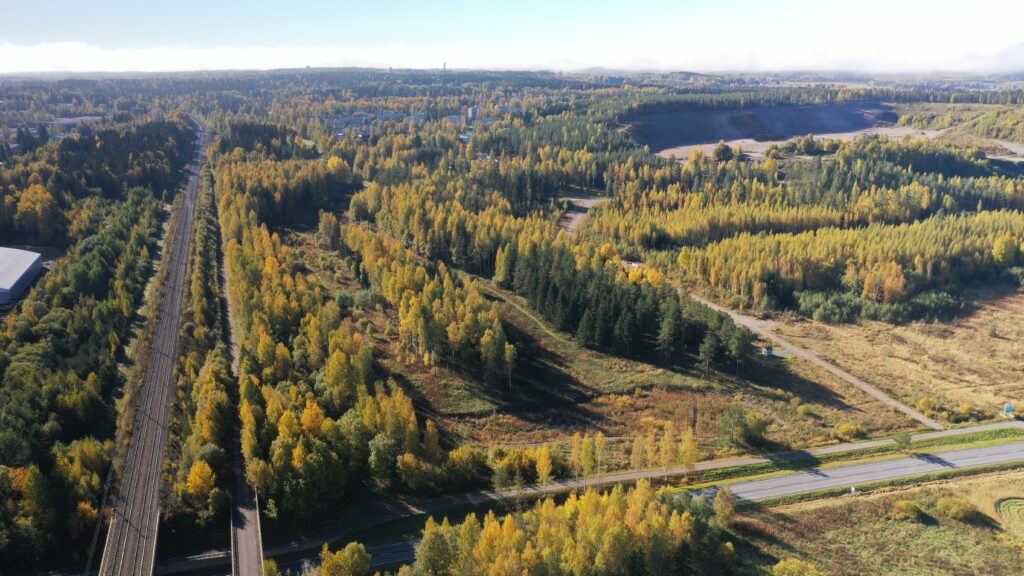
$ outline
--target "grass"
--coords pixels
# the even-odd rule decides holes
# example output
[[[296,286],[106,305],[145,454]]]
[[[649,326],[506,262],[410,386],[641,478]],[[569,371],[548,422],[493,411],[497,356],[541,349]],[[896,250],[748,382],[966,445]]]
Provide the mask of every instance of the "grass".
[[[984,574],[996,576],[1020,573],[1021,552],[1019,544],[1005,538],[1008,529],[996,512],[997,502],[1024,494],[1024,470],[955,478],[932,484],[890,489],[884,492],[805,503],[750,513],[741,518],[734,531],[738,539],[737,549],[745,566],[752,571],[765,570],[783,558],[797,557],[815,564],[821,572],[834,575],[857,574]],[[970,523],[947,518],[938,512],[936,504],[940,498],[951,495],[965,498],[977,507],[983,515]],[[898,519],[892,511],[901,501],[911,501],[922,513],[916,520]]]
[[[1005,498],[998,501],[996,507],[1000,520],[1008,532],[1013,534],[1018,537],[1024,537],[1024,497],[1015,497],[1011,498]]]
[[[946,418],[963,404],[968,404],[983,417],[992,416],[1007,402],[1024,397],[1024,291],[990,288],[973,292],[967,300],[977,302],[966,315],[950,323],[919,322],[898,326],[868,321],[836,326],[807,321],[787,321],[783,323],[782,334],[814,349],[843,368],[885,390],[906,403],[916,406],[930,398],[937,400],[938,407],[930,410],[940,418]]]
[[[577,430],[588,431],[602,430],[607,436],[625,436],[657,431],[663,421],[673,421],[678,430],[696,421],[696,431],[705,451],[726,454],[711,440],[720,435],[717,426],[719,415],[731,406],[756,409],[772,418],[775,423],[768,432],[770,440],[800,448],[835,443],[833,428],[840,422],[852,422],[869,434],[891,433],[911,425],[879,402],[834,379],[830,374],[800,361],[757,358],[755,365],[746,367],[738,379],[730,366],[722,366],[706,380],[689,358],[680,366],[668,367],[638,359],[625,359],[578,346],[570,336],[557,332],[530,310],[523,300],[484,281],[484,291],[507,306],[505,317],[525,351],[521,356],[534,359],[522,378],[536,381],[535,387],[549,387],[560,380],[580,396],[572,407],[555,410],[546,430],[534,419],[519,418],[514,412],[477,419],[472,426],[488,430],[472,439],[484,442],[527,442],[558,440]],[[574,413],[582,418],[568,420]],[[531,390],[528,381],[522,391]],[[530,407],[548,413],[543,407]]]

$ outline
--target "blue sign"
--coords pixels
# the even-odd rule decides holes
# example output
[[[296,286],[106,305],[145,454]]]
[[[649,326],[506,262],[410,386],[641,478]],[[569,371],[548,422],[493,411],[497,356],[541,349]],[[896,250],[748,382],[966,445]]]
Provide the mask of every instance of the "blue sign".
[[[1011,403],[1006,403],[1003,410],[1003,414],[1007,416],[1008,416],[1012,415],[1014,411],[1013,404]]]

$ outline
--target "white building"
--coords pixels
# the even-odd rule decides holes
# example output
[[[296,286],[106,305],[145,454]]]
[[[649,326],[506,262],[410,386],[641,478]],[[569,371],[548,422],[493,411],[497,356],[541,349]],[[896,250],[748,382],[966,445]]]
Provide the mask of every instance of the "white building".
[[[5,305],[23,296],[34,280],[42,270],[42,254],[16,249],[0,247],[0,305]]]

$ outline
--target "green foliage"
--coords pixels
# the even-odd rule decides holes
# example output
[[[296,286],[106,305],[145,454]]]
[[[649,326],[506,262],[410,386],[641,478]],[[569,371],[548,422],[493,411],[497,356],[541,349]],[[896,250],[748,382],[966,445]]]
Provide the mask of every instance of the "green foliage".
[[[722,534],[706,501],[686,502],[660,497],[642,480],[634,489],[625,490],[621,486],[602,494],[592,491],[579,495],[574,494],[558,506],[551,500],[543,500],[520,515],[510,515],[500,518],[492,512],[480,520],[471,513],[461,525],[452,526],[445,520],[440,524],[428,519],[410,575],[499,573],[504,574],[535,573],[556,574],[670,574],[716,566],[735,557],[735,552],[722,541]]]
[[[977,521],[981,516],[981,512],[972,504],[964,498],[953,496],[948,496],[939,499],[936,505],[939,513],[951,519],[963,522],[968,522]]]
[[[913,521],[919,521],[924,517],[924,513],[917,504],[909,500],[901,500],[893,504],[892,513],[893,518],[900,520]]]
[[[771,568],[771,576],[821,576],[821,574],[813,564],[805,561],[793,558],[788,558],[781,561]]]

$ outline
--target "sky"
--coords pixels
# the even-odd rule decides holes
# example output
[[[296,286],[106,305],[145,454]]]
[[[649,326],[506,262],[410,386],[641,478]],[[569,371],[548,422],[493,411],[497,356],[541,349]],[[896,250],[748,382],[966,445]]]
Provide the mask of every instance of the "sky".
[[[0,73],[165,71],[357,66],[407,68],[510,69],[575,70],[594,67],[637,70],[736,71],[818,70],[887,73],[966,72],[1024,72],[1024,0],[733,0],[729,1],[657,0],[550,0],[478,1],[408,0],[252,0],[244,1],[194,0],[0,0]]]

